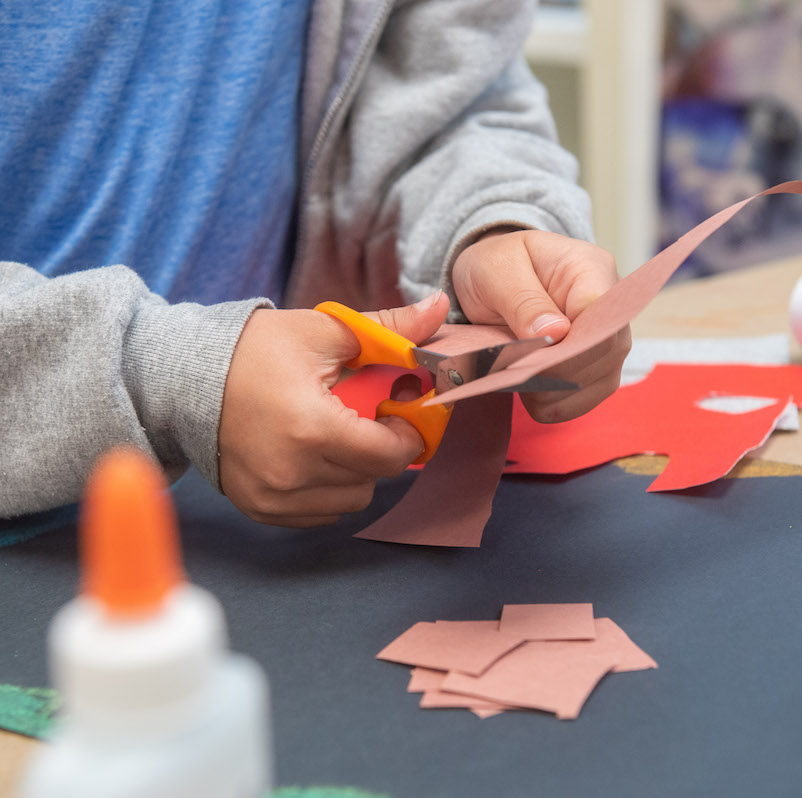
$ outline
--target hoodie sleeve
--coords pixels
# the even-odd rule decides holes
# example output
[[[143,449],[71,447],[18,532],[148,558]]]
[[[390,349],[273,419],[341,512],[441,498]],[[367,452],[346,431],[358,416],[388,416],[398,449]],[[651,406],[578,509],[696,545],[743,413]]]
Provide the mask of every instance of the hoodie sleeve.
[[[450,284],[450,272],[457,255],[486,231],[499,226],[547,230],[590,241],[592,236],[588,195],[576,184],[577,166],[574,157],[559,146],[546,92],[525,63],[522,46],[531,27],[533,4],[519,0],[453,0],[449,2],[410,0],[398,4],[388,21],[350,115],[335,174],[341,179],[334,196],[338,223],[362,238],[366,273],[385,268],[389,256],[396,262],[402,296],[410,302],[421,298],[438,286],[449,290],[457,318],[460,313]]]
[[[256,307],[272,305],[266,298],[207,306],[187,303],[172,305],[151,292],[135,273],[121,265],[94,269],[48,279],[25,265],[0,262],[0,427],[4,444],[0,449],[0,517],[6,518],[46,510],[76,501],[95,459],[112,445],[131,444],[158,458],[171,480],[176,478],[192,463],[218,488],[217,437],[223,392],[231,356],[246,321]]]

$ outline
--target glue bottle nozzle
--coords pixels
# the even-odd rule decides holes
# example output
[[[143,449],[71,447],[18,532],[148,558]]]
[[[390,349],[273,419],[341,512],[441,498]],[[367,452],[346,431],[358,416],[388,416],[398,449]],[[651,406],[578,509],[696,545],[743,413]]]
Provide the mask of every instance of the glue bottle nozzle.
[[[87,484],[80,523],[83,580],[82,592],[100,602],[110,615],[144,615],[157,611],[168,594],[185,579],[182,569],[175,514],[161,470],[144,454],[133,448],[118,448],[99,459]]]

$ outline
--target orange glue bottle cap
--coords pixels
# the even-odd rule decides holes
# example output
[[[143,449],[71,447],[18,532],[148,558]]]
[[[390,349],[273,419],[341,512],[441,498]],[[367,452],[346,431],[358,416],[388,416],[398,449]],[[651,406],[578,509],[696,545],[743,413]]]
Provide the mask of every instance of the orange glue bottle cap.
[[[146,615],[158,611],[168,594],[185,579],[181,564],[176,516],[161,469],[148,457],[133,447],[114,449],[99,459],[87,483],[80,525],[82,559],[82,592],[101,603],[109,615],[122,616]]]

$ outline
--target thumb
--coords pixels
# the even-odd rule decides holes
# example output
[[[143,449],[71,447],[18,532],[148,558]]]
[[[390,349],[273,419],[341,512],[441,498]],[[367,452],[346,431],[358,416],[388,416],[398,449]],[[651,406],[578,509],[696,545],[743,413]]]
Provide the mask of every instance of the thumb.
[[[365,313],[364,315],[380,323],[389,329],[418,344],[426,340],[434,334],[444,322],[449,308],[449,298],[443,291],[439,290],[416,303],[401,307]]]
[[[534,271],[528,269],[521,272],[510,286],[496,285],[497,311],[503,318],[517,338],[532,338],[550,336],[555,342],[562,339],[570,329],[571,323],[551,298]]]

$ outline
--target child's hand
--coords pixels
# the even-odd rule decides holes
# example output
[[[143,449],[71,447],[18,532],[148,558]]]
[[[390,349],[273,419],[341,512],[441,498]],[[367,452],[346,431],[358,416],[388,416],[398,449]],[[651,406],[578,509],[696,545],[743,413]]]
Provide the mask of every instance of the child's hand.
[[[456,295],[466,316],[472,323],[493,324],[506,323],[519,338],[550,335],[556,342],[566,336],[572,320],[588,305],[612,286],[618,279],[613,256],[593,244],[548,232],[529,230],[488,235],[462,252],[455,263],[452,278]],[[523,402],[532,417],[541,422],[560,422],[576,417],[590,410],[615,391],[619,384],[622,364],[632,344],[628,326],[603,343],[549,371],[549,375],[578,383],[582,388],[574,392],[547,392],[522,395]]]
[[[314,310],[256,310],[245,326],[233,356],[225,388],[219,434],[220,481],[225,494],[244,513],[258,522],[301,527],[331,523],[344,513],[361,510],[371,502],[376,478],[399,475],[424,449],[416,429],[397,416],[375,421],[360,417],[329,392],[339,377],[344,364],[359,353],[358,341],[342,322]],[[440,292],[419,304],[368,315],[413,341],[422,342],[437,330],[448,312],[448,298]]]

